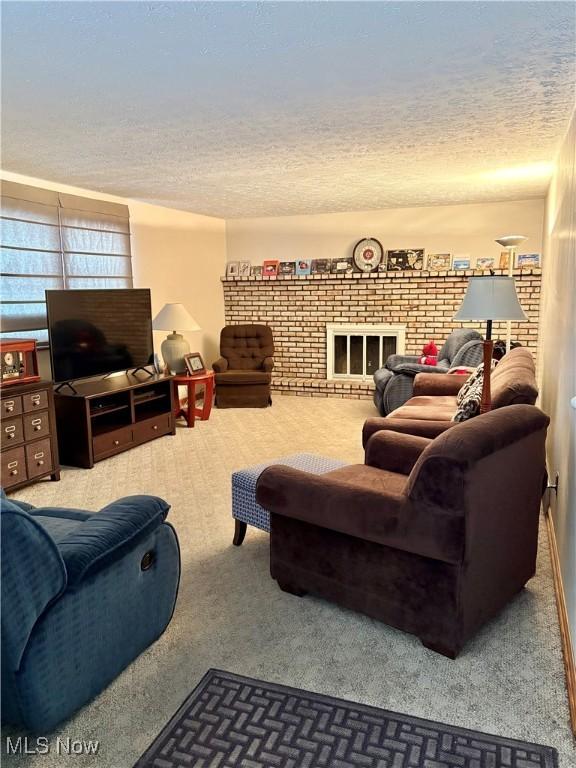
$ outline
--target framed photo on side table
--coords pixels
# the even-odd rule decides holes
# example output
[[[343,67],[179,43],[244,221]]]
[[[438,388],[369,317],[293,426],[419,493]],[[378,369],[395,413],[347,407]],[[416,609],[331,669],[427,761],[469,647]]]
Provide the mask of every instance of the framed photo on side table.
[[[184,356],[185,363],[188,374],[192,376],[207,372],[202,358],[199,352],[194,352],[196,353],[191,353]]]

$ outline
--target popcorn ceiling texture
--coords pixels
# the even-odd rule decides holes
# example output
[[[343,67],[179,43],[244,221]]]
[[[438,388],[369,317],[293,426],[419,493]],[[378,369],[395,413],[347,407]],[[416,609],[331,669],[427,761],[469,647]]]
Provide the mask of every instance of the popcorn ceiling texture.
[[[223,278],[226,324],[259,323],[270,325],[273,331],[275,348],[272,388],[282,393],[324,397],[371,398],[374,387],[372,381],[327,381],[326,376],[326,323],[337,323],[406,325],[406,354],[418,354],[429,339],[435,339],[439,347],[454,328],[473,327],[484,333],[485,323],[459,323],[452,320],[462,300],[470,276],[483,273],[471,271],[425,272],[382,273],[343,276],[321,275],[302,277],[281,277]],[[528,322],[512,324],[512,337],[529,348],[535,359],[537,352],[541,270],[515,270],[516,287],[520,303],[528,318]],[[505,338],[506,323],[493,323],[493,339]]]
[[[553,160],[567,125],[573,101],[576,73],[574,65],[575,25],[572,3],[149,3],[5,3],[3,7],[3,164],[6,170],[177,208],[227,218],[378,209],[389,207],[519,199],[544,196],[549,179],[543,176],[493,178],[491,172]]]

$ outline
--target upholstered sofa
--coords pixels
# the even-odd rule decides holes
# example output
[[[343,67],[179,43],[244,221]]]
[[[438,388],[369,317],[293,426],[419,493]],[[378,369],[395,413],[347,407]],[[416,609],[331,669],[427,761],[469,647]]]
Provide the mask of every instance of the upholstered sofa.
[[[414,396],[401,406],[384,418],[375,417],[367,419],[363,428],[363,443],[365,447],[369,439],[376,431],[389,430],[427,437],[435,437],[455,425],[452,419],[457,410],[457,394],[463,383],[467,380],[467,376],[452,374],[441,376],[420,373],[416,376],[414,382]],[[534,404],[538,396],[534,362],[531,354],[524,346],[513,349],[500,360],[491,374],[491,408],[496,409],[513,404]]]
[[[227,326],[221,331],[220,344],[220,358],[214,364],[216,390],[215,405],[220,408],[251,407],[265,407],[271,404],[271,373],[274,363],[273,359],[274,349],[272,330],[267,325],[235,325]]]
[[[535,572],[540,501],[545,470],[545,439],[549,418],[531,405],[510,405],[456,425],[433,440],[394,432],[377,432],[367,443],[364,465],[350,465],[318,476],[279,464],[264,470],[257,483],[257,502],[271,513],[271,574],[283,590],[300,596],[310,592],[418,636],[424,645],[453,659],[472,635],[518,593]]]
[[[2,722],[45,734],[102,691],[132,661],[162,634],[170,621],[175,606],[180,574],[179,542],[172,527],[164,521],[170,506],[161,499],[149,496],[131,496],[116,501],[95,514],[73,509],[35,508],[23,502],[5,499],[1,498],[1,618]]]
[[[380,414],[385,417],[412,397],[415,377],[421,373],[428,373],[432,375],[445,374],[453,367],[476,367],[482,360],[483,341],[481,336],[476,330],[463,328],[454,330],[448,337],[438,353],[437,366],[420,364],[420,355],[402,355],[396,354],[389,356],[384,366],[375,372],[373,377],[375,383],[374,402]]]

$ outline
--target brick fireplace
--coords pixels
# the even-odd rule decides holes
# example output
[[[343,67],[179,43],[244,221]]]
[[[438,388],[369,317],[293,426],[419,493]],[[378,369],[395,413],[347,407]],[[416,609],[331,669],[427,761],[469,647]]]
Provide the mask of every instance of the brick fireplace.
[[[287,394],[357,398],[371,398],[373,389],[372,372],[389,353],[392,336],[398,353],[417,354],[428,339],[434,338],[439,347],[450,331],[463,325],[485,331],[482,323],[456,323],[452,319],[462,300],[469,277],[482,272],[437,272],[419,271],[334,275],[222,278],[225,304],[225,320],[227,324],[266,323],[273,329],[276,350],[272,389]],[[519,300],[530,321],[512,326],[512,337],[528,347],[536,358],[537,350],[541,270],[517,270],[514,274]],[[493,338],[505,338],[506,323],[494,323]],[[340,325],[347,342],[338,341],[336,349],[331,332]],[[340,358],[337,370],[328,370],[329,356]]]

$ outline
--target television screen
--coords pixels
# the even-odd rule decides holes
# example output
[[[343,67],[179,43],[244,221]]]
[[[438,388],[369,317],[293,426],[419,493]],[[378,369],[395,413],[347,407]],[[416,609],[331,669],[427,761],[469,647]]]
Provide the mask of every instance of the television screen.
[[[153,346],[150,289],[87,289],[83,290],[46,290],[46,297],[49,337],[53,377],[56,382],[61,382],[120,371],[153,364]]]

